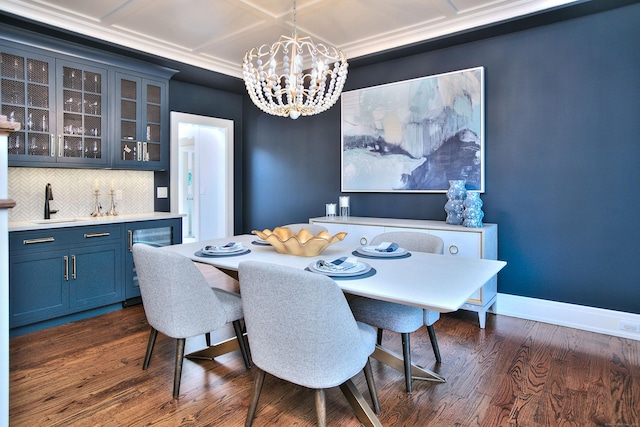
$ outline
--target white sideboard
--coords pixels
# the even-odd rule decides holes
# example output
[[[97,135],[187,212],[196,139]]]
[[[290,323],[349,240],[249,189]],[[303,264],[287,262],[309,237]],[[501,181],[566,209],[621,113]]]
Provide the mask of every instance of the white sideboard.
[[[459,225],[451,225],[442,221],[363,217],[351,217],[343,218],[338,216],[334,218],[326,217],[311,218],[308,222],[326,227],[330,233],[344,232],[348,233],[344,240],[355,246],[368,244],[375,236],[384,232],[397,231],[409,231],[429,233],[441,237],[444,242],[444,255],[475,258],[497,259],[497,224],[486,224],[481,228],[470,228]],[[486,313],[496,301],[497,289],[497,277],[495,276],[474,294],[469,299],[461,308],[467,310],[477,312],[481,329],[485,327]]]

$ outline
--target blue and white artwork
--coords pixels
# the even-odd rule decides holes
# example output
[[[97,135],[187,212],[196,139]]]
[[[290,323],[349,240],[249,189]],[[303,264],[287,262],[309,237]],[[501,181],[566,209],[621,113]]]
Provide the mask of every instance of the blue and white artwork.
[[[341,98],[342,130],[342,192],[447,192],[450,180],[465,180],[469,189],[484,192],[484,67],[473,68],[368,88],[344,92]]]

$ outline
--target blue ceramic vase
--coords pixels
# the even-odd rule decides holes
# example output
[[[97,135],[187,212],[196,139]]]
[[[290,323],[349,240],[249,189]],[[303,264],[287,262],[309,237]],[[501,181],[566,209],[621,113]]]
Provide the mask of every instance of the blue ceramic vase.
[[[475,191],[467,191],[465,200],[464,200],[463,223],[464,227],[479,228],[483,227],[482,221],[484,214],[482,210],[483,202],[480,198],[480,193]]]
[[[466,181],[464,180],[449,180],[449,188],[447,192],[448,201],[446,203],[444,208],[447,214],[446,223],[457,225],[463,224],[463,218],[464,202],[466,194],[466,187],[465,189]]]

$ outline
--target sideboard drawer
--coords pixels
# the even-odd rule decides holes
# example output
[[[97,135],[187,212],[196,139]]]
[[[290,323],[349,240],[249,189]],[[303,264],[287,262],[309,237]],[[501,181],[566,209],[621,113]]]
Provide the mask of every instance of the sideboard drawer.
[[[447,255],[471,258],[482,258],[482,238],[480,233],[453,231],[446,230],[424,229],[415,228],[411,229],[403,227],[384,227],[384,232],[420,232],[435,235],[443,239],[444,243],[444,254]]]
[[[482,258],[481,244],[482,245],[480,233],[461,232],[451,231],[429,230],[430,234],[435,235],[442,238],[444,242],[444,254],[446,255],[470,258]]]
[[[350,234],[350,237],[349,241],[355,244],[360,246],[364,246],[369,245],[372,239],[379,234],[383,233],[383,227],[373,226],[355,225],[349,224],[348,229],[348,239]]]
[[[347,243],[354,246],[364,246],[369,244],[373,237],[384,232],[384,228],[377,226],[368,226],[348,224],[338,223],[333,224],[327,223],[322,223],[318,225],[325,226],[330,234],[334,235],[340,232],[347,232],[347,235],[344,240]]]

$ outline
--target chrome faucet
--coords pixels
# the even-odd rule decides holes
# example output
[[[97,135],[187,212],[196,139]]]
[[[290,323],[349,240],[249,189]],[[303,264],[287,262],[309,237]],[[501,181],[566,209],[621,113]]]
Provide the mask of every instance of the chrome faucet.
[[[54,199],[53,198],[52,191],[50,182],[49,184],[48,182],[45,188],[45,196],[44,215],[44,219],[50,219],[50,215],[58,212],[58,210],[52,210],[51,211],[49,202]]]

